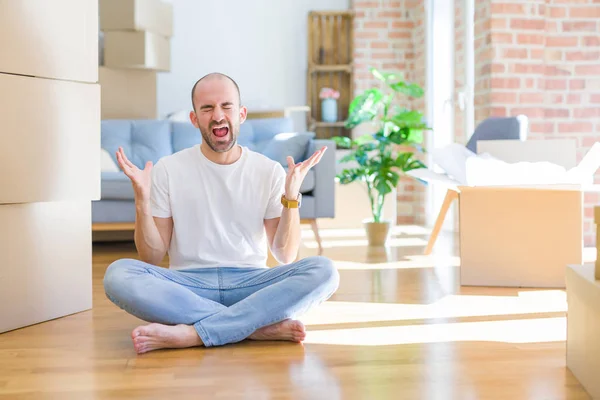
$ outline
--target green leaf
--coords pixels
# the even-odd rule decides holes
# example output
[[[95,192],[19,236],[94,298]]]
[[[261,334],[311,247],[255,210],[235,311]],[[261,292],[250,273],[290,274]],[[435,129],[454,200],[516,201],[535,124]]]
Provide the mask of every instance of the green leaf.
[[[372,142],[374,139],[373,135],[371,134],[365,134],[353,140],[353,142],[355,145],[360,146],[366,143]]]
[[[390,179],[387,175],[383,174],[380,174],[375,177],[374,182],[374,186],[375,188],[380,194],[385,195],[391,193],[394,188]]]
[[[364,152],[369,152],[374,150],[377,149],[378,145],[378,143],[374,142],[370,142],[368,143],[367,143],[360,145],[359,149]]]
[[[396,187],[398,184],[400,177],[401,176],[397,173],[393,171],[390,171],[390,180],[393,186]]]
[[[423,119],[423,115],[421,112],[414,110],[402,110],[390,118],[392,121],[400,126],[420,126],[418,127],[424,126]]]
[[[390,88],[396,92],[404,94],[410,97],[418,98],[423,97],[424,91],[419,85],[415,84],[408,84],[404,82],[398,82],[390,85]]]
[[[404,172],[420,168],[426,168],[426,165],[421,161],[412,157],[415,155],[411,152],[406,152],[398,155],[397,160],[396,158],[395,164],[400,170]]]
[[[340,159],[339,159],[338,163],[345,163],[350,162],[355,160],[355,156],[354,152],[353,152],[344,156]]]
[[[407,139],[408,142],[411,143],[419,144],[423,143],[424,138],[423,131],[424,130],[418,129],[410,129]]]
[[[402,80],[402,76],[399,75],[394,73],[390,73],[382,72],[377,69],[373,67],[369,68],[369,69],[372,75],[377,79],[383,82],[388,83],[392,81]]]
[[[348,184],[353,182],[356,180],[360,179],[364,174],[361,170],[362,169],[345,169],[337,175],[337,177],[340,181],[341,184]]]
[[[397,125],[394,121],[388,120],[384,122],[384,130],[385,136],[388,136],[399,129]]]
[[[404,133],[405,129],[404,128],[393,132],[389,135],[389,141],[395,144],[402,145],[406,143],[406,136],[408,136]]]
[[[386,136],[384,136],[382,132],[379,132],[373,135],[373,136],[377,141],[380,145],[384,145],[386,146],[392,143],[394,143]]]
[[[383,100],[384,108],[384,117],[387,117],[391,103],[394,97],[394,93],[389,93],[389,94],[385,96]]]
[[[354,153],[355,159],[361,166],[366,166],[368,162],[368,157],[367,153],[361,150],[358,150]]]
[[[408,164],[404,170],[405,172],[408,171],[416,169],[425,168],[426,168],[426,165],[422,162],[419,160],[415,160]]]
[[[364,122],[372,121],[377,115],[382,104],[383,93],[377,88],[373,88],[367,90],[360,95],[354,98],[349,107],[349,115],[345,123],[346,128],[350,129]]]
[[[405,166],[408,162],[412,156],[413,154],[409,152],[404,152],[406,153],[400,153],[397,157],[395,161],[395,166],[399,168],[404,171]]]
[[[341,136],[335,136],[331,138],[334,141],[338,147],[345,148],[351,148],[352,144],[352,140],[350,138]]]

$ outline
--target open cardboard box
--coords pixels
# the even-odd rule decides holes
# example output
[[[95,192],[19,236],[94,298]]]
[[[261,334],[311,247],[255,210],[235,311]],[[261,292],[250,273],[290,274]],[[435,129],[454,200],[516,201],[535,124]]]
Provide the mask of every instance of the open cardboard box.
[[[593,176],[600,164],[600,144],[595,145],[577,166],[576,160],[576,141],[563,139],[527,141],[508,140],[478,141],[478,154],[486,154],[509,163],[526,162],[537,163],[546,161],[579,173],[579,183],[561,181],[557,176],[555,184],[545,176],[545,183],[527,182],[523,181],[513,185],[506,183],[485,184],[480,175],[477,185],[426,169],[410,171],[410,175],[429,184],[442,185],[448,189],[447,199],[458,199],[460,254],[461,259],[460,274],[461,285],[474,286],[541,287],[565,288],[566,265],[583,263],[583,200],[585,191],[599,191],[598,186],[593,184]],[[441,211],[437,227],[442,224],[445,211]]]

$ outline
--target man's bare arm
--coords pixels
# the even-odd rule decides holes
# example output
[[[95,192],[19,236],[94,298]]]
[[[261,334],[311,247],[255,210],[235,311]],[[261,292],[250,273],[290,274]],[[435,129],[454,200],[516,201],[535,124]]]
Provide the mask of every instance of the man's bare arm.
[[[273,255],[276,260],[283,264],[287,264],[293,262],[296,258],[298,253],[300,242],[300,219],[298,209],[290,209],[284,208],[280,218],[267,219],[264,223],[269,244]]]
[[[138,253],[142,261],[155,265],[160,263],[168,250],[171,238],[173,226],[173,221],[171,217],[167,218],[158,218],[152,216],[150,201],[150,196],[152,177],[152,162],[147,162],[145,168],[141,170],[127,159],[122,148],[116,153],[117,160],[122,170],[130,179],[133,184],[136,212],[134,239]]]
[[[150,206],[142,204],[140,205],[136,204],[136,217],[134,239],[137,250],[141,260],[153,265],[157,265],[162,261],[168,250],[171,239],[173,224],[172,218],[163,218],[153,217],[151,213]]]
[[[286,208],[284,207],[280,218],[268,219],[264,223],[270,247],[274,257],[280,262],[285,264],[293,262],[296,258],[299,249],[301,232],[300,231],[300,216],[298,208]],[[295,200],[298,198],[301,185],[309,170],[320,161],[327,148],[323,147],[322,149],[316,151],[310,158],[305,161],[295,164],[292,157],[287,157],[288,165],[288,172],[286,177],[284,194],[288,200]]]

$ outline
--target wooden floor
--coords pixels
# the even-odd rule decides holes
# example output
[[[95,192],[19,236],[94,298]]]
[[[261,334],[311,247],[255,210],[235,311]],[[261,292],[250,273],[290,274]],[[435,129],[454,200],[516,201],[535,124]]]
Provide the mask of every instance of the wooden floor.
[[[367,249],[361,230],[323,231],[324,254],[334,260],[341,274],[340,289],[332,299],[303,318],[308,330],[306,344],[246,342],[219,348],[156,351],[139,356],[134,353],[129,332],[141,322],[120,310],[105,298],[102,287],[102,277],[108,264],[119,258],[136,256],[132,244],[97,244],[94,249],[94,309],[89,311],[0,335],[0,398],[19,399],[174,399],[500,399],[589,399],[588,395],[565,366],[566,300],[564,291],[475,288],[461,288],[458,284],[458,263],[456,244],[453,237],[441,237],[432,256],[420,256],[426,244],[427,232],[419,227],[402,227],[393,237],[387,250]],[[301,256],[316,254],[316,243],[307,229]]]

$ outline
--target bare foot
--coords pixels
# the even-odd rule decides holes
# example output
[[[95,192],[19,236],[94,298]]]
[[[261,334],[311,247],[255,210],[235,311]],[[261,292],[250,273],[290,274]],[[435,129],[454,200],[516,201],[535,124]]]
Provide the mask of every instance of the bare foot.
[[[304,325],[300,321],[288,319],[272,325],[264,327],[259,329],[249,336],[249,339],[267,341],[280,340],[296,342],[302,342],[306,336]]]
[[[156,323],[137,327],[132,332],[132,338],[136,352],[140,354],[154,350],[165,348],[184,348],[198,346],[203,344],[193,326],[181,325],[170,326]]]

